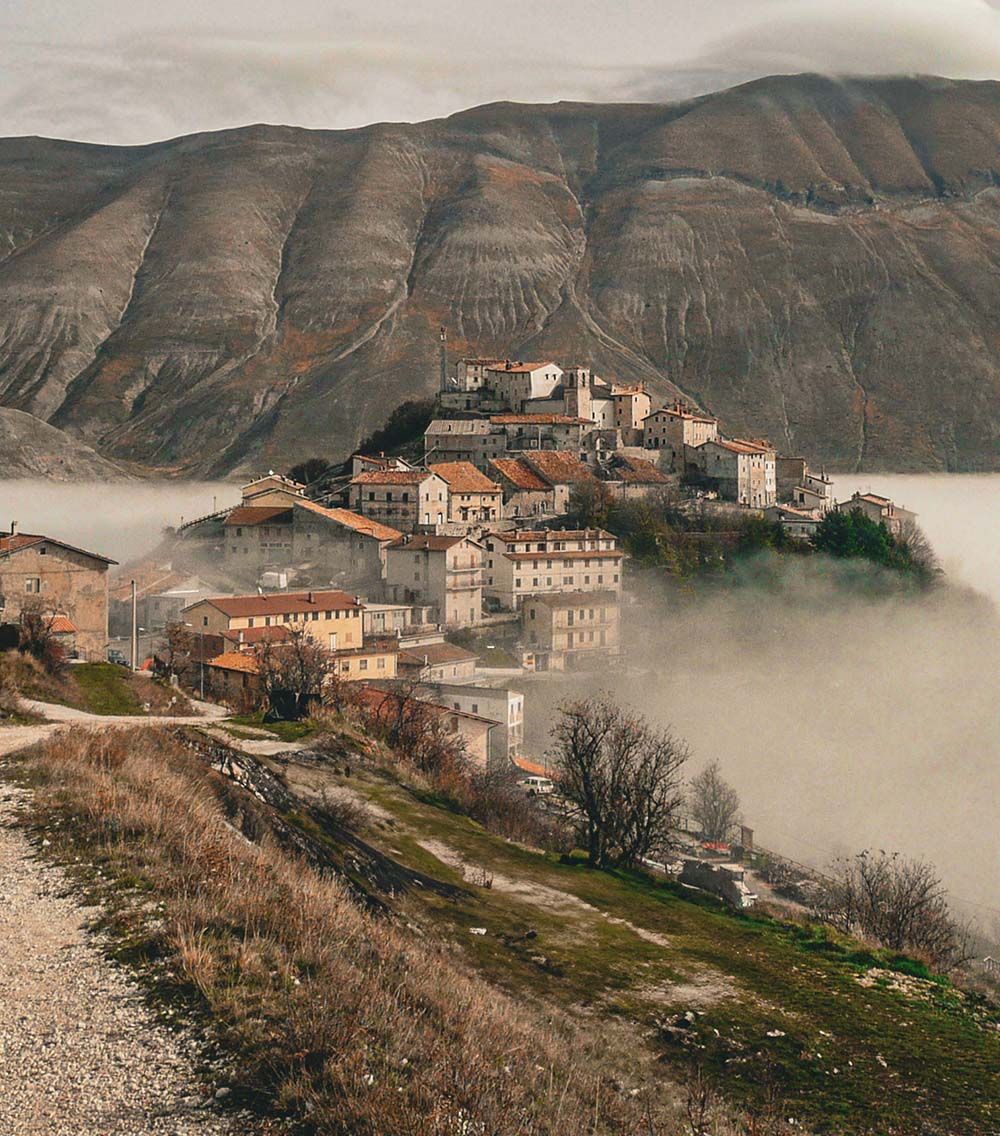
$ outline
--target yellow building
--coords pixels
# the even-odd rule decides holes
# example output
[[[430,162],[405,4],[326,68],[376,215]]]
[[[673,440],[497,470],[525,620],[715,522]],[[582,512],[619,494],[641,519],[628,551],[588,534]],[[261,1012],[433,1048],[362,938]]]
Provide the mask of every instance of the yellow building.
[[[331,651],[356,649],[363,647],[363,604],[343,591],[310,591],[305,592],[265,594],[205,599],[184,609],[181,615],[196,633],[223,635],[228,632],[269,627],[283,627],[303,630],[308,637],[324,648]]]
[[[609,591],[531,596],[523,600],[521,614],[524,641],[534,654],[536,669],[543,670],[577,669],[616,659],[620,654],[620,607],[618,595]]]

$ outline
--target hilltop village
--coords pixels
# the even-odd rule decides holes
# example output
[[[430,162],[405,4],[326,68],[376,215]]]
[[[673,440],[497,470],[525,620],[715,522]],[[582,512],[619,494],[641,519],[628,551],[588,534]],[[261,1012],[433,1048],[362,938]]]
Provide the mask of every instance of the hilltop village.
[[[154,558],[109,581],[114,564],[109,558],[68,545],[55,535],[21,532],[16,524],[0,536],[0,623],[14,627],[28,610],[44,611],[51,633],[70,656],[104,660],[111,634],[132,644],[118,659],[168,670],[185,637],[191,670],[186,680],[204,694],[244,711],[266,702],[261,655],[290,649],[304,637],[323,651],[328,682],[362,683],[376,698],[404,694],[436,707],[479,766],[539,771],[523,752],[524,698],[515,688],[519,675],[621,666],[628,652],[622,630],[622,604],[629,601],[627,556],[614,533],[573,523],[589,494],[623,502],[679,501],[711,514],[765,517],[795,541],[808,541],[831,511],[857,511],[897,535],[914,515],[871,492],[836,504],[831,479],[800,457],[780,454],[764,439],[726,436],[718,419],[679,402],[657,407],[645,386],[610,383],[584,367],[467,357],[448,367],[443,350],[436,413],[423,434],[423,459],[357,452],[341,472],[307,484],[271,470],[243,485],[239,504],[182,525],[173,536],[170,559]]]

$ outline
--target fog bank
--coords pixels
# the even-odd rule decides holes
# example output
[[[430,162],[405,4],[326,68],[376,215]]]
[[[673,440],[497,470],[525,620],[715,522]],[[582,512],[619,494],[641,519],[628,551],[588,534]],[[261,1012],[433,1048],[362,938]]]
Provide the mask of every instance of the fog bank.
[[[165,528],[212,512],[215,507],[236,504],[239,499],[239,487],[225,482],[145,482],[70,484],[28,480],[0,481],[0,529],[9,529],[12,520],[19,521],[21,531],[42,533],[122,562],[145,555],[157,545]]]

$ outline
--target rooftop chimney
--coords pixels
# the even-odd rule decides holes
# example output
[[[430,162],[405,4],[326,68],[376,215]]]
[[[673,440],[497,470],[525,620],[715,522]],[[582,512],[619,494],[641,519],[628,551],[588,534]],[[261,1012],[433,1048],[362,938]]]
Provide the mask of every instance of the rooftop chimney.
[[[12,536],[17,534],[19,530],[19,520],[12,520],[10,530],[10,535]]]
[[[311,590],[307,594],[307,602],[311,604],[314,602],[314,594]]]

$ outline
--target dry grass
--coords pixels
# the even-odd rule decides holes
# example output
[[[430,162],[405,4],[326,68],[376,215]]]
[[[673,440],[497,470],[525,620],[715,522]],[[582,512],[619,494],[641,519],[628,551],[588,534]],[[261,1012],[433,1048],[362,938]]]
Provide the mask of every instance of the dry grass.
[[[527,1136],[625,1133],[656,1136],[679,1131],[670,1094],[655,1077],[646,1082],[657,1087],[633,1092],[615,1076],[641,1083],[640,1059],[561,1017],[516,1004],[487,983],[467,973],[448,951],[360,910],[337,880],[323,877],[267,840],[252,844],[226,820],[221,781],[168,733],[145,730],[57,738],[26,755],[21,768],[35,788],[35,823],[43,826],[59,856],[98,865],[118,885],[102,899],[115,895],[114,928],[148,959],[156,956],[161,979],[207,1012],[232,1057],[235,1095],[273,1114],[291,1116],[300,1131],[349,1136]]]

